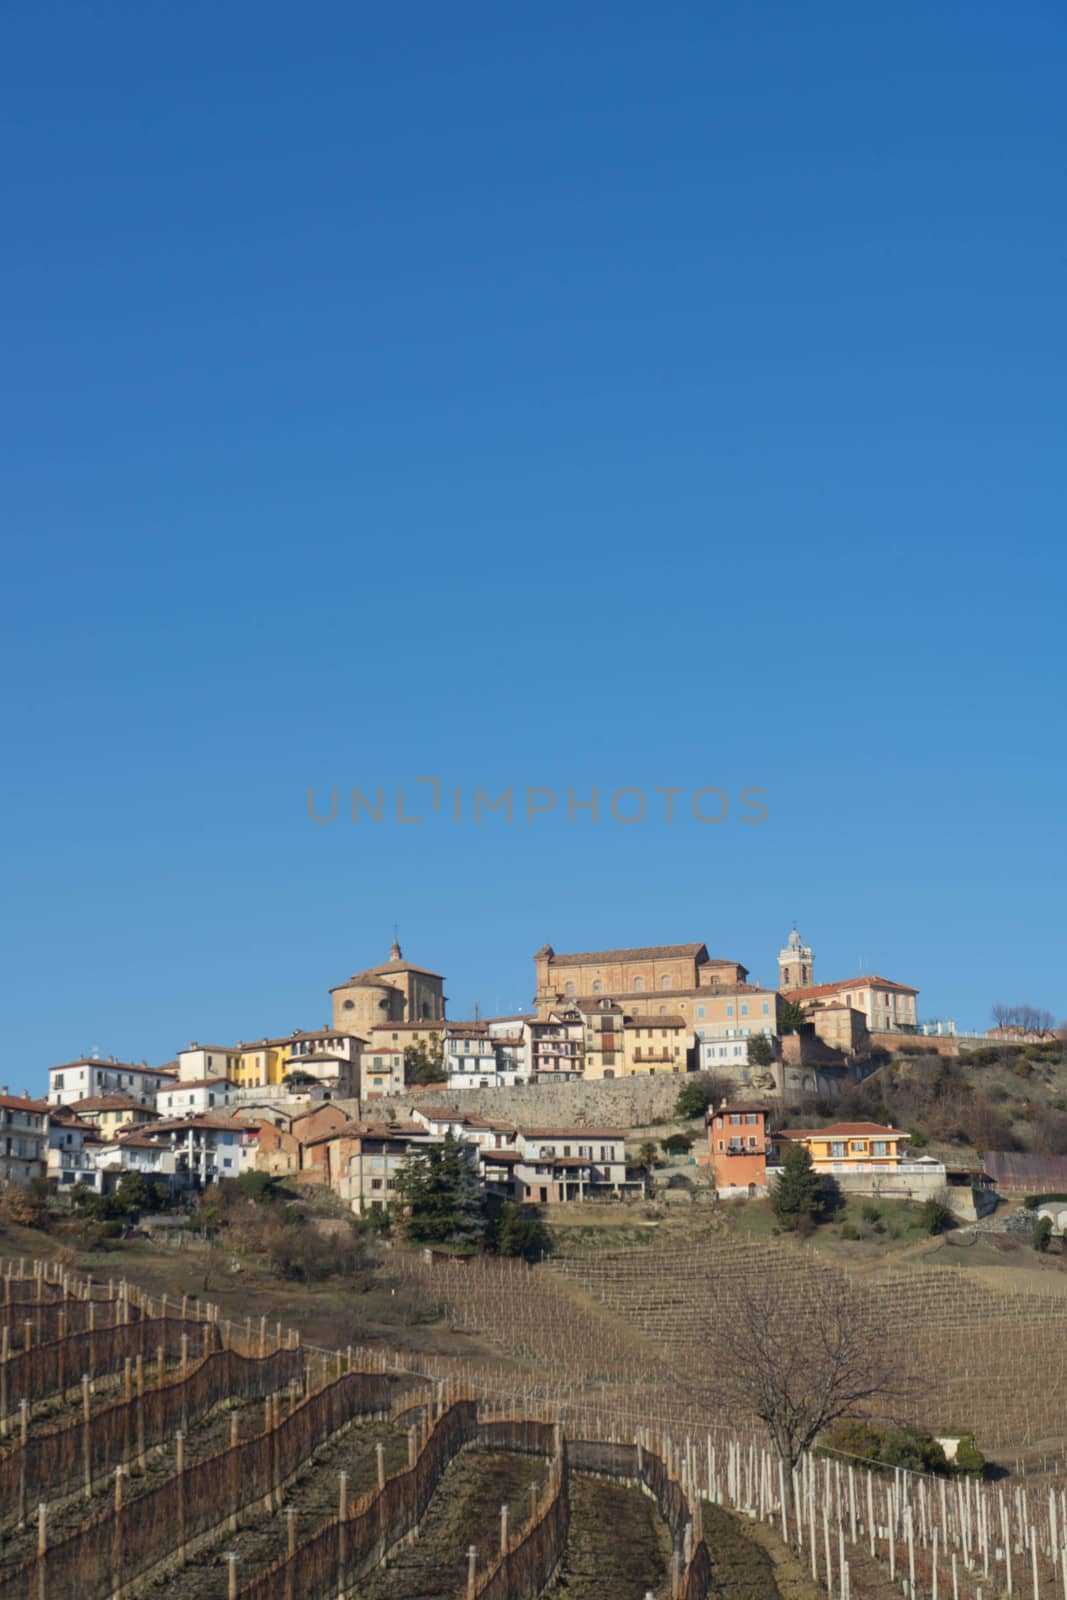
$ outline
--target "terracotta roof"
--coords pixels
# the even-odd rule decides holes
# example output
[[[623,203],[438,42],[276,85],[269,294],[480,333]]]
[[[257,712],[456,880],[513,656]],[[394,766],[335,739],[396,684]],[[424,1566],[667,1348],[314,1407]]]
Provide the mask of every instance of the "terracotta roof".
[[[517,1130],[523,1138],[536,1139],[540,1138],[553,1140],[564,1139],[580,1140],[605,1138],[618,1139],[625,1138],[626,1130],[618,1128],[572,1128],[521,1128]]]
[[[633,1029],[653,1027],[684,1027],[688,1025],[686,1019],[679,1015],[668,1014],[664,1015],[653,1014],[641,1016],[627,1017],[624,1022],[624,1028]]]
[[[641,947],[562,954],[554,953],[548,958],[551,966],[583,965],[597,962],[626,961],[679,958],[697,958],[703,953],[704,961],[709,960],[704,942],[697,943],[649,947]]]
[[[165,1094],[224,1083],[232,1085],[234,1081],[224,1076],[214,1076],[196,1080],[185,1080],[167,1088],[161,1088],[159,1092]]]
[[[871,1122],[844,1122],[831,1124],[820,1128],[791,1128],[779,1130],[778,1137],[789,1139],[879,1136],[888,1136],[900,1139],[906,1139],[910,1136],[900,1129]]]
[[[866,986],[875,987],[912,994],[918,994],[918,989],[889,980],[876,974],[857,976],[852,979],[783,991],[791,1000],[801,1000],[839,993],[843,990]]]
[[[90,1066],[119,1071],[136,1073],[153,1076],[174,1076],[173,1069],[163,1067],[157,1068],[148,1067],[137,1063],[128,1063],[97,1058],[83,1058],[51,1067],[48,1072],[62,1071],[85,1066]]]
[[[716,1107],[708,1106],[706,1116],[709,1120],[715,1116],[723,1115],[761,1113],[765,1115],[770,1115],[770,1108],[766,1104],[756,1103],[734,1103]]]
[[[111,1110],[134,1110],[152,1115],[153,1109],[122,1093],[112,1093],[103,1095],[91,1096],[73,1102],[70,1108],[77,1115],[87,1112]]]
[[[211,1044],[203,1044],[198,1041],[179,1051],[178,1057],[195,1052],[205,1052],[217,1054],[239,1054],[244,1046],[231,1045],[223,1046]]]
[[[349,980],[333,987],[331,992],[383,976],[396,973],[411,972],[443,981],[445,976],[401,959],[386,962],[354,974]]]
[[[631,1002],[664,1001],[682,999],[728,999],[736,995],[764,994],[771,997],[777,991],[762,989],[756,985],[733,982],[722,987],[707,984],[693,988],[650,989],[613,992],[611,998],[623,1004],[625,1010]],[[567,996],[561,1004],[585,1011],[591,1009],[602,996],[583,995],[579,996]]]
[[[47,1113],[52,1110],[47,1101],[32,1099],[24,1096],[0,1095],[0,1107],[7,1109],[17,1109],[30,1110],[36,1113]]]

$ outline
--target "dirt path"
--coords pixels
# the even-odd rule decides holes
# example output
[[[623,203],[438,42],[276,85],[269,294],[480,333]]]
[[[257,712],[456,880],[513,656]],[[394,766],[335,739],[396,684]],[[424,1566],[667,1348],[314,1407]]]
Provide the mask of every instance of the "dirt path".
[[[670,1540],[653,1501],[638,1489],[610,1481],[573,1473],[570,1480],[571,1526],[567,1547],[557,1575],[545,1594],[545,1600],[644,1600],[649,1593],[661,1600],[669,1594]]]
[[[396,1548],[388,1561],[366,1577],[353,1592],[354,1600],[453,1600],[465,1590],[468,1546],[477,1546],[479,1569],[484,1569],[498,1550],[501,1504],[508,1503],[510,1526],[517,1527],[529,1519],[530,1485],[543,1485],[548,1464],[538,1457],[466,1450],[447,1468],[413,1544]]]

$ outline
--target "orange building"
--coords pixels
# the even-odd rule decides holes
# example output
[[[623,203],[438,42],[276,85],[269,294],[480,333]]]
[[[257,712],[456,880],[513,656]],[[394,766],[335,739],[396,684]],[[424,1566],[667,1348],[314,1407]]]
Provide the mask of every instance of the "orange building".
[[[726,1197],[765,1194],[767,1189],[767,1162],[770,1151],[767,1128],[770,1111],[766,1105],[741,1104],[725,1105],[709,1108],[706,1117],[710,1159],[717,1193]]]

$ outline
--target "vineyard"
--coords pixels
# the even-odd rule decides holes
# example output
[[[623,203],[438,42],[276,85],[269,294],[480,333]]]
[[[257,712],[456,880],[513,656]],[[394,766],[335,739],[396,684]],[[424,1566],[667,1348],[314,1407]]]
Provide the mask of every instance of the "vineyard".
[[[122,1282],[94,1283],[40,1263],[1,1279],[3,1408],[0,1454],[0,1600],[96,1600],[169,1591],[168,1600],[387,1600],[463,1596],[470,1600],[631,1600],[699,1600],[732,1590],[721,1574],[755,1552],[759,1594],[775,1596],[774,1561],[792,1563],[789,1592],[879,1600],[888,1583],[912,1597],[976,1600],[993,1592],[1067,1595],[1067,1501],[1061,1488],[872,1474],[858,1464],[804,1456],[790,1475],[749,1419],[712,1414],[696,1353],[713,1347],[716,1319],[728,1315],[739,1272],[768,1270],[758,1250],[706,1246],[647,1259],[603,1256],[536,1269],[500,1262],[435,1266],[398,1254],[396,1278],[435,1296],[447,1317],[480,1335],[486,1353],[476,1362],[363,1349],[316,1350],[280,1324],[226,1321],[202,1300],[155,1301]],[[864,1292],[892,1293],[892,1315],[927,1340],[960,1341],[962,1327],[1002,1342],[1024,1329],[1058,1337],[1052,1303],[1033,1296],[1005,1302],[951,1276],[934,1273],[865,1286]],[[815,1265],[799,1250],[781,1273],[781,1295],[802,1297]]]

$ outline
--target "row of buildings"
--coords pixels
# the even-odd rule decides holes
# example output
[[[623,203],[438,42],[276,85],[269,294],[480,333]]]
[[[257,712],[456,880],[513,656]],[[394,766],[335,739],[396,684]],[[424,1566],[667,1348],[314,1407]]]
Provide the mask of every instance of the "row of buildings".
[[[559,954],[548,944],[536,953],[533,1009],[495,1018],[449,1019],[443,976],[405,960],[395,939],[387,961],[356,974],[331,989],[333,1021],[320,1029],[221,1045],[193,1042],[162,1067],[85,1058],[50,1069],[49,1101],[63,1105],[114,1092],[171,1110],[207,1110],[257,1099],[374,1099],[403,1092],[416,1076],[458,1089],[510,1087],[522,1083],[607,1079],[702,1070],[730,1074],[741,1086],[781,1092],[788,1069],[846,1064],[880,1039],[917,1031],[915,988],[874,974],[815,986],[813,954],[794,929],[778,956],[779,984],[771,989],[749,981],[749,970],[737,961],[711,957],[703,943]],[[803,1007],[806,1021],[796,1027],[796,1006]]]
[[[895,1127],[867,1121],[838,1122],[815,1128],[776,1126],[777,1109],[763,1102],[723,1102],[706,1113],[707,1157],[716,1191],[720,1198],[765,1196],[789,1145],[801,1145],[809,1152],[815,1173],[833,1178],[843,1192],[888,1198],[924,1199],[949,1192],[956,1215],[979,1217],[995,1207],[995,1180],[982,1165],[949,1167],[941,1160],[909,1150],[909,1134]]]

